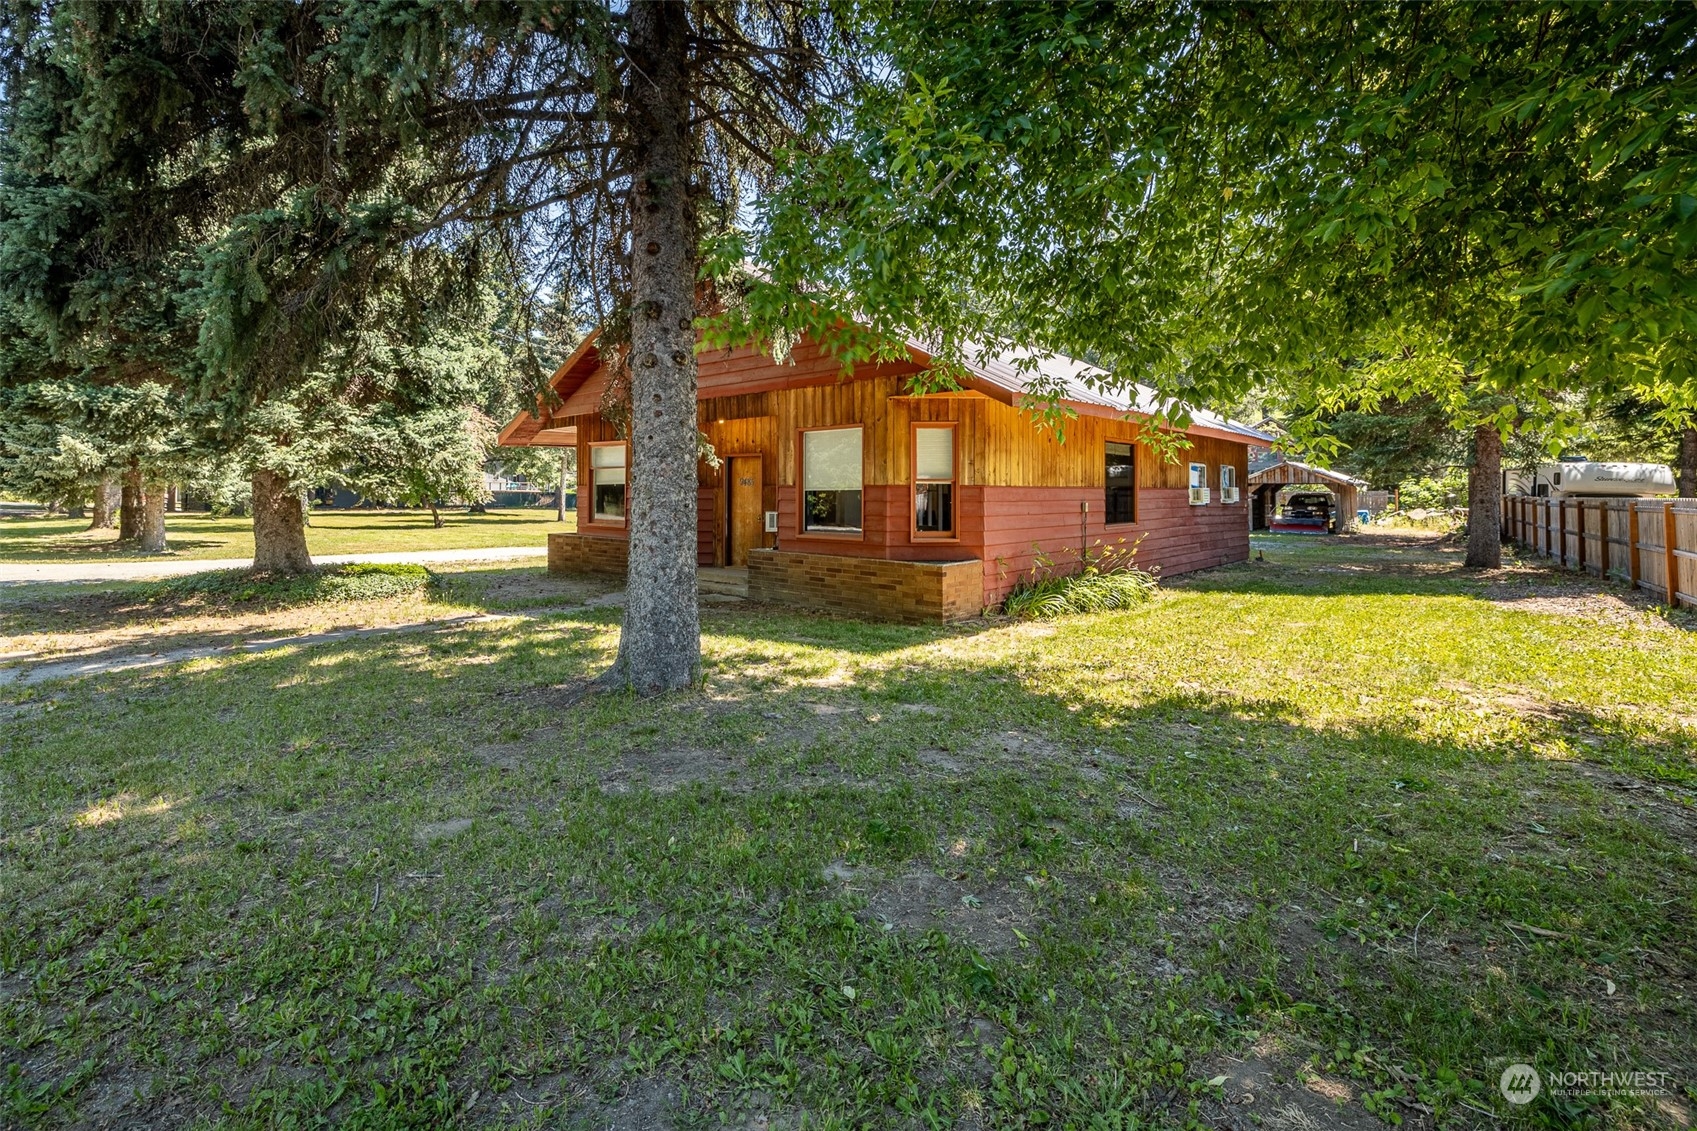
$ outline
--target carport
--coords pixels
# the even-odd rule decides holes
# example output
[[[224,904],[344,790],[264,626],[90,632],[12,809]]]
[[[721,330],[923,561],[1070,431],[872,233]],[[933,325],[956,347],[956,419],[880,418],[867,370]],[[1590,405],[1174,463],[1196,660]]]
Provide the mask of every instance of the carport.
[[[1360,491],[1367,486],[1366,482],[1336,472],[1281,458],[1276,462],[1249,474],[1251,530],[1267,530],[1275,513],[1278,492],[1288,487],[1304,487],[1331,492],[1337,498],[1338,508],[1337,529],[1342,532],[1356,529]]]

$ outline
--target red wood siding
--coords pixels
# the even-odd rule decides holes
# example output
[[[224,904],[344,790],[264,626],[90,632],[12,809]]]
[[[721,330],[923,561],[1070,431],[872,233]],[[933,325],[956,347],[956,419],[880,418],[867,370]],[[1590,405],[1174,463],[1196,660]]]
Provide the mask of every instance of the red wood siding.
[[[1190,506],[1186,489],[1141,489],[1138,493],[1138,523],[1106,527],[1103,522],[1103,492],[1097,489],[984,487],[984,532],[979,546],[985,565],[986,604],[998,601],[1034,566],[1038,549],[1057,562],[1075,562],[1081,545],[1088,548],[1134,541],[1142,534],[1137,553],[1138,566],[1169,576],[1247,559],[1249,546],[1246,504]],[[1084,503],[1090,504],[1088,515],[1080,511]]]
[[[1169,465],[1144,446],[1137,449],[1137,524],[1104,530],[1104,444],[1138,439],[1140,422],[1085,414],[1067,422],[1063,437],[1041,428],[1013,407],[977,394],[910,396],[908,379],[919,365],[864,366],[846,380],[837,361],[805,341],[786,365],[749,350],[708,351],[701,356],[699,424],[720,457],[760,454],[765,508],[779,512],[778,549],[848,557],[923,562],[982,560],[986,604],[999,601],[1042,552],[1060,562],[1075,561],[1081,546],[1143,535],[1138,562],[1169,576],[1248,558],[1247,505],[1218,503],[1219,466],[1237,466],[1239,484],[1247,484],[1247,446],[1215,436],[1192,435],[1192,447]],[[863,427],[863,534],[858,540],[803,535],[798,524],[798,437],[804,428],[853,425]],[[912,536],[911,444],[914,421],[957,423],[956,539],[920,541]],[[596,367],[572,391],[551,424],[578,427],[580,467],[588,467],[587,444],[618,437],[599,413],[606,370]],[[703,566],[722,561],[724,531],[722,472],[703,462],[698,479],[696,557]],[[1187,463],[1206,462],[1215,502],[1201,508],[1187,505]],[[622,540],[624,528],[588,524],[589,491],[579,490],[580,530]],[[633,505],[640,506],[640,484],[631,484]]]

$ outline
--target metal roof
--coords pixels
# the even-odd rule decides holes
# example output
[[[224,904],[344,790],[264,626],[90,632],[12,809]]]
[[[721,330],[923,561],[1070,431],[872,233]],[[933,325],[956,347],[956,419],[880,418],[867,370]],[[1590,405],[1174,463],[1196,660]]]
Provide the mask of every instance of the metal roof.
[[[1034,383],[1060,389],[1063,401],[1149,416],[1159,415],[1163,408],[1186,411],[1193,425],[1260,443],[1273,444],[1276,437],[1209,411],[1191,406],[1174,398],[1164,400],[1154,388],[1135,382],[1128,388],[1117,388],[1112,373],[1090,364],[1061,354],[1047,354],[1022,348],[1006,352],[973,351],[964,362],[965,368],[975,376],[1007,392],[1024,397]],[[934,350],[921,342],[908,341],[907,345],[931,358]]]
[[[1319,483],[1335,483],[1363,489],[1369,487],[1366,481],[1353,478],[1344,474],[1297,461],[1280,458],[1275,462],[1253,470],[1249,476],[1251,483],[1258,477],[1277,471],[1283,472],[1292,471],[1300,475],[1310,477],[1305,479],[1285,478],[1281,477],[1278,481],[1284,483],[1314,482]]]

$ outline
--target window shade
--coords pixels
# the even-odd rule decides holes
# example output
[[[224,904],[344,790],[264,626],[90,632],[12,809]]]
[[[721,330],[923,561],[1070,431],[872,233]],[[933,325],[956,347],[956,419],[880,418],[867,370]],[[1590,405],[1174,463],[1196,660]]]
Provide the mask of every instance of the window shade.
[[[850,428],[807,432],[803,434],[803,485],[806,492],[829,491],[859,491],[862,487],[862,428]]]
[[[950,480],[954,479],[953,428],[921,427],[915,433],[916,480]]]
[[[591,447],[591,466],[596,469],[618,468],[622,470],[625,465],[625,449],[623,444]]]

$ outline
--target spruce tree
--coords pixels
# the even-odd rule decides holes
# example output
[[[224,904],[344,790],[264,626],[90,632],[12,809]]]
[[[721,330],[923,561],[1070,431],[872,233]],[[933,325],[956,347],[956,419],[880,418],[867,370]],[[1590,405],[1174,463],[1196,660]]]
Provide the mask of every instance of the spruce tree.
[[[78,73],[103,105],[115,107],[126,74],[166,73],[157,89],[125,88],[113,123],[94,126],[110,144],[129,121],[173,117],[175,168],[187,157],[195,190],[180,202],[147,200],[182,223],[203,206],[217,219],[200,238],[198,354],[202,397],[237,422],[322,369],[322,357],[366,321],[379,297],[404,277],[417,295],[420,318],[442,317],[472,280],[518,276],[574,298],[587,320],[606,325],[610,356],[629,371],[633,487],[628,607],[613,682],[647,692],[690,686],[699,674],[699,623],[694,564],[696,485],[695,327],[702,237],[732,221],[784,148],[821,135],[819,118],[853,62],[827,7],[799,2],[673,4],[664,2],[403,6],[358,0],[322,5],[123,6],[120,20],[105,5],[67,0],[51,8],[54,28],[93,62]],[[291,492],[256,490],[256,535],[262,509]],[[87,159],[106,169],[99,145],[87,145]],[[194,90],[194,105],[182,106],[171,92]]]

